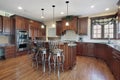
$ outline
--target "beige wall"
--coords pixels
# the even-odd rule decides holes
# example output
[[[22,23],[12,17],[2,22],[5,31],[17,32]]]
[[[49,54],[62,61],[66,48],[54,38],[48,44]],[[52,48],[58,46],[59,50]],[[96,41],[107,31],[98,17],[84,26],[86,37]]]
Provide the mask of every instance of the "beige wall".
[[[0,36],[0,44],[8,44],[9,42],[9,37],[7,36]]]

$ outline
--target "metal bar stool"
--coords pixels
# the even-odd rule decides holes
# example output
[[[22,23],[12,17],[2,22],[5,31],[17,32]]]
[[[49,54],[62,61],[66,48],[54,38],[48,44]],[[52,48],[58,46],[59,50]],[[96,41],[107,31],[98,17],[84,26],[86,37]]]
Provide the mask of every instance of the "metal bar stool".
[[[49,75],[51,71],[51,67],[53,64],[54,68],[54,73],[56,71],[56,67],[57,67],[58,77],[59,80],[60,76],[60,66],[62,66],[62,71],[64,71],[64,59],[63,50],[58,48],[59,44],[59,42],[57,41],[53,41],[49,42],[50,51],[48,60],[49,64]]]
[[[43,72],[45,72],[46,62],[47,61],[46,56],[47,52],[46,54],[45,42],[41,40],[38,40],[37,43],[38,50],[37,54],[41,56],[38,56],[37,58],[38,62],[37,63],[37,69],[39,64],[40,62],[42,64]],[[40,59],[40,60],[39,61],[39,59]]]

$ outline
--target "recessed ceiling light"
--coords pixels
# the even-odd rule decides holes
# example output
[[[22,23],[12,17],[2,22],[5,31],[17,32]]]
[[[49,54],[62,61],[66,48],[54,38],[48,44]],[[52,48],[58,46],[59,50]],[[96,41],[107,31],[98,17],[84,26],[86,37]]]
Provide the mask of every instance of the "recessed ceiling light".
[[[62,14],[64,14],[64,12],[59,13]]]
[[[104,9],[107,11],[110,9],[108,8]]]
[[[41,18],[44,18],[44,16],[41,16]]]
[[[17,8],[20,10],[24,9],[20,6]]]
[[[89,7],[93,8],[96,6],[92,5]]]

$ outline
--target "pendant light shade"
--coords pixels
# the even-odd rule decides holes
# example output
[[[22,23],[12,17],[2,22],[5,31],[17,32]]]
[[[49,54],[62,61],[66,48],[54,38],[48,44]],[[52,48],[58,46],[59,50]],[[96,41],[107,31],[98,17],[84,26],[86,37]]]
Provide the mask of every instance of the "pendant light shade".
[[[67,17],[68,15],[68,5],[69,1],[66,1],[67,7]],[[68,18],[65,24],[67,26],[69,26],[69,21]]]
[[[44,17],[44,9],[43,8],[41,9],[42,13],[41,18],[43,19]],[[45,27],[42,23],[41,28],[45,28]],[[45,20],[43,20],[43,21],[44,21]]]
[[[52,5],[53,9],[53,20],[52,27],[55,28],[55,23],[54,18],[55,14],[54,16],[55,10],[54,11],[55,5]]]
[[[117,6],[120,8],[120,0],[117,2]]]

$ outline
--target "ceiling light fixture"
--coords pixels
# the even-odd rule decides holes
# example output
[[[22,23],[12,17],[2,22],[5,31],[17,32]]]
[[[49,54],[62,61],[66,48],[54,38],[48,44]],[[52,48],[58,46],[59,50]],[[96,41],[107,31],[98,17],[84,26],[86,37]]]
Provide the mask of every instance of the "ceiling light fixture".
[[[54,16],[56,16],[54,14],[55,10],[54,12],[55,5],[52,5],[53,9],[53,20],[52,27],[55,28]]]
[[[117,2],[117,5],[119,9],[120,7],[120,0]]]
[[[63,12],[59,13],[62,15],[65,13]]]
[[[41,9],[42,13],[41,18],[43,18],[44,18],[44,13],[44,9],[43,8]],[[42,24],[41,27],[42,28],[46,27]],[[43,19],[43,23],[44,21],[44,19]]]
[[[92,5],[89,7],[93,8],[96,6]]]
[[[24,9],[20,6],[17,8],[20,10]]]
[[[43,8],[41,9],[42,13],[41,18],[44,18],[44,9]]]
[[[68,15],[68,5],[69,1],[66,1],[67,7],[67,17]],[[65,24],[67,26],[69,26],[69,21],[67,20]]]
[[[108,8],[104,9],[107,11],[110,9]]]

